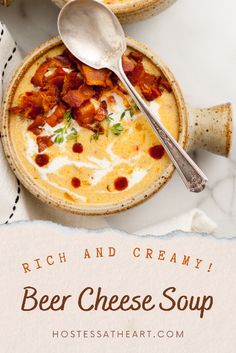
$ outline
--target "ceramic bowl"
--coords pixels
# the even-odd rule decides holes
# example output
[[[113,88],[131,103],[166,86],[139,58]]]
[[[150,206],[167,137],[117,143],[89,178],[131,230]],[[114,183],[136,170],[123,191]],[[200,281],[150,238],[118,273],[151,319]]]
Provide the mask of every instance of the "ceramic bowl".
[[[9,6],[12,2],[14,0],[0,0],[0,4],[5,6]]]
[[[98,206],[92,208],[85,205],[72,204],[64,200],[55,198],[43,189],[38,187],[34,180],[21,164],[20,160],[11,140],[9,117],[9,108],[11,107],[15,92],[21,80],[33,63],[50,50],[62,44],[60,38],[56,37],[44,43],[27,56],[16,72],[6,91],[2,108],[1,129],[2,139],[3,145],[7,159],[13,171],[25,187],[35,196],[47,204],[56,207],[69,211],[76,214],[87,215],[106,215],[125,210],[139,204],[147,199],[161,188],[171,177],[175,169],[171,162],[160,177],[144,191],[122,202],[118,202],[113,204]],[[200,148],[223,156],[227,156],[229,152],[231,143],[232,121],[232,108],[230,103],[205,109],[199,109],[189,108],[186,104],[180,88],[172,73],[167,67],[151,50],[141,43],[127,37],[127,42],[128,46],[141,52],[153,62],[158,68],[170,83],[176,100],[179,116],[180,123],[179,128],[179,144],[188,151],[190,151]]]
[[[109,0],[100,0],[107,4],[117,16],[122,23],[130,23],[142,20],[159,13],[163,11],[178,0],[127,0],[122,3],[117,3],[120,1]],[[59,8],[63,7],[69,0],[52,0]],[[110,1],[110,5],[109,2]]]

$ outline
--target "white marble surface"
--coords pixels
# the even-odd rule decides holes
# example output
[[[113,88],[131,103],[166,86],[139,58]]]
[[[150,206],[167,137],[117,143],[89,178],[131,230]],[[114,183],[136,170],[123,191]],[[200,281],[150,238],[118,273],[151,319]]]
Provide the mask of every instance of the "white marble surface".
[[[125,26],[126,33],[146,43],[157,52],[160,57],[167,63],[180,83],[186,100],[191,106],[204,107],[230,101],[236,106],[236,37],[235,22],[236,4],[235,0],[197,0],[178,0],[176,4],[158,16],[139,23]],[[140,206],[120,214],[108,217],[107,220],[110,225],[128,231],[134,231],[186,211],[194,207],[199,207],[218,223],[217,235],[236,235],[236,145],[235,140],[229,160],[199,150],[194,157],[209,178],[209,184],[206,190],[200,194],[192,194],[188,193],[176,173],[170,182],[160,192]],[[57,34],[56,23],[58,8],[48,0],[16,0],[9,8],[0,7],[0,18],[9,28],[24,54],[28,52],[41,42]]]

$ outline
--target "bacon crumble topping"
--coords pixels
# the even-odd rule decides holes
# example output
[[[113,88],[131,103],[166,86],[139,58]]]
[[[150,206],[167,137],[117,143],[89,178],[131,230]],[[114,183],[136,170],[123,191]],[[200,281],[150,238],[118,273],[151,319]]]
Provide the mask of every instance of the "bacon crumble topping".
[[[37,137],[38,151],[39,153],[43,152],[45,149],[53,145],[53,141],[51,140],[51,136],[39,136]]]
[[[61,56],[60,55],[46,59],[37,69],[31,80],[34,90],[21,95],[17,106],[10,108],[12,112],[32,121],[27,129],[37,136],[38,152],[41,153],[47,148],[53,145],[53,136],[40,136],[46,123],[52,128],[63,122],[64,117],[66,112],[70,111],[74,120],[81,126],[89,129],[96,133],[104,134],[104,129],[101,124],[108,115],[108,110],[107,103],[111,104],[115,103],[115,98],[110,94],[115,93],[122,98],[124,105],[129,109],[130,103],[127,97],[127,93],[120,83],[118,77],[113,73],[107,69],[96,70],[82,63],[78,60],[66,49]],[[123,68],[127,76],[133,85],[140,91],[142,95],[147,101],[151,101],[159,97],[165,89],[171,93],[171,85],[165,78],[151,74],[145,71],[143,61],[144,55],[136,51],[132,51],[127,56],[123,55]],[[99,101],[104,93],[110,93],[107,97],[107,102],[105,100]],[[97,105],[94,104],[93,100],[97,100]],[[47,158],[45,156],[43,162],[45,163]],[[42,162],[38,156],[39,164]]]

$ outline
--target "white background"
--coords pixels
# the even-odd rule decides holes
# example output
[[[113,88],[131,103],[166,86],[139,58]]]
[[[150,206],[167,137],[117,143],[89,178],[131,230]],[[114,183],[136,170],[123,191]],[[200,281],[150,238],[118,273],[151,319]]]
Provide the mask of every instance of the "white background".
[[[161,14],[157,16],[142,22],[125,26],[126,33],[147,44],[163,59],[173,72],[182,88],[186,101],[191,105],[197,107],[205,107],[230,101],[236,106],[236,0],[178,0],[176,4]],[[194,157],[209,178],[209,186],[203,193],[196,195],[188,193],[176,173],[172,179],[162,191],[145,203],[124,213],[106,218],[111,226],[129,231],[134,231],[152,224],[177,215],[194,207],[199,207],[219,224],[217,235],[236,235],[236,143],[234,145],[230,159],[215,156],[206,152],[198,151]],[[0,7],[0,18],[8,27],[25,55],[41,42],[57,34],[56,23],[58,8],[48,0],[15,0],[14,4],[7,8]]]

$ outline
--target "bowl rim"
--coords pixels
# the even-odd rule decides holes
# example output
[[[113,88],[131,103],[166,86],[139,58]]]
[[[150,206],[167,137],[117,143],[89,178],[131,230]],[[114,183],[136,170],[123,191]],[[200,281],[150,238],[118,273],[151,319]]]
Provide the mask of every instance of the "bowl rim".
[[[54,196],[49,195],[45,189],[39,187],[34,181],[21,162],[11,142],[11,137],[9,125],[9,110],[16,90],[22,79],[29,68],[37,60],[42,56],[55,47],[61,45],[63,41],[58,37],[54,37],[35,48],[23,61],[19,66],[16,71],[8,86],[3,99],[1,115],[2,116],[0,125],[3,148],[7,159],[12,170],[23,185],[29,191],[37,198],[48,205],[65,210],[78,215],[86,215],[103,216],[117,213],[131,208],[140,204],[158,192],[166,183],[171,177],[175,169],[174,165],[170,162],[169,166],[165,169],[161,176],[144,191],[126,200],[106,205],[91,206],[71,204],[65,200],[60,199]],[[188,117],[187,108],[180,88],[173,74],[157,55],[156,55],[144,44],[127,36],[127,44],[128,46],[141,52],[151,60],[161,71],[170,83],[175,97],[180,120],[179,133],[179,137],[178,141],[184,149],[187,143],[188,129]]]
[[[112,11],[118,15],[122,14],[123,15],[127,14],[134,13],[141,10],[145,10],[145,9],[155,5],[155,6],[159,4],[162,0],[131,0],[127,3],[113,4],[106,5],[110,7]]]
[[[134,13],[141,10],[146,10],[144,9],[149,8],[152,6],[162,5],[163,1],[164,0],[129,0],[129,2],[127,3],[113,4],[105,4],[117,15],[126,15]],[[62,0],[51,0],[59,7],[61,7],[61,4],[65,5],[69,0],[68,1]],[[173,0],[171,1],[175,1],[177,0]]]

